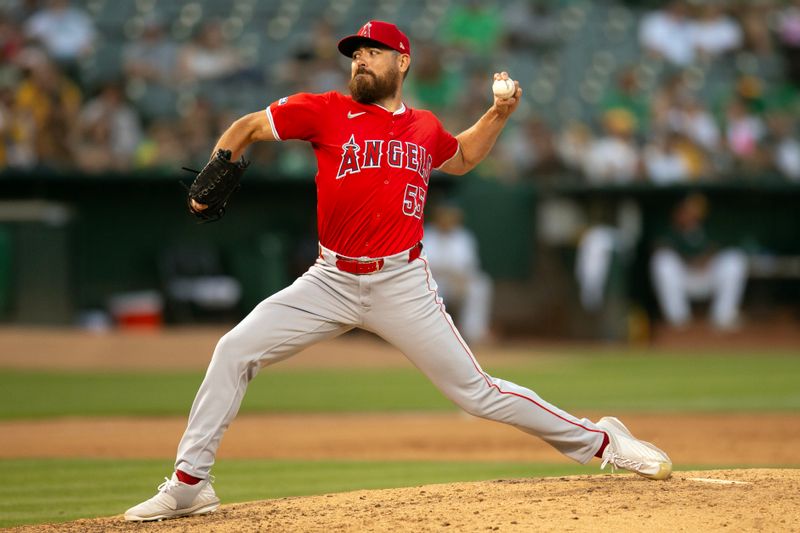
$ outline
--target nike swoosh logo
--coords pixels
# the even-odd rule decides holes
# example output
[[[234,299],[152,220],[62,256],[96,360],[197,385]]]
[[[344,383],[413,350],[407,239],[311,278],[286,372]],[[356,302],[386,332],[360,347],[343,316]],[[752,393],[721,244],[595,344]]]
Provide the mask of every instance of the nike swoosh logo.
[[[347,119],[352,119],[362,115],[366,113],[367,112],[357,112],[359,113],[348,112],[347,117],[349,118]]]

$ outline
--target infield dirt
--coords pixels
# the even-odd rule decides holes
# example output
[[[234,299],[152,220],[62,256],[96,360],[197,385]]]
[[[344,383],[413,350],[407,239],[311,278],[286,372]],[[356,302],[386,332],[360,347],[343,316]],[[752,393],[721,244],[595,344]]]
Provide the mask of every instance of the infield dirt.
[[[241,415],[231,426],[220,449],[219,458],[394,460],[445,460],[570,462],[545,443],[511,427],[456,413],[409,413],[405,414]],[[656,443],[668,451],[676,465],[697,465],[727,467],[731,465],[766,466],[798,465],[797,446],[800,441],[800,417],[792,414],[672,414],[612,413],[620,416],[640,438]],[[32,421],[0,421],[0,432],[5,443],[0,449],[0,458],[89,457],[129,458],[171,458],[186,424],[185,417],[163,418],[73,418]],[[605,413],[580,413],[595,420]]]
[[[144,524],[127,523],[119,516],[66,523],[19,528],[14,531],[80,533],[121,532],[249,532],[264,531],[287,532],[393,532],[448,531],[452,532],[625,531],[797,531],[800,517],[800,470],[679,471],[668,481],[654,482],[632,475],[579,476],[555,478],[504,480],[353,492],[307,497],[298,497],[223,506],[211,515]]]

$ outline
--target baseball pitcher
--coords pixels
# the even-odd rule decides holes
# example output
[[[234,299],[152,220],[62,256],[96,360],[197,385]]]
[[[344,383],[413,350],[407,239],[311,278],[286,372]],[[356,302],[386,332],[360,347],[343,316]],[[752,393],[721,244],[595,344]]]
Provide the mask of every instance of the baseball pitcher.
[[[540,438],[580,464],[599,456],[603,467],[623,468],[653,479],[666,479],[672,471],[671,461],[661,449],[635,438],[617,418],[606,417],[597,422],[578,418],[550,404],[527,388],[490,376],[480,366],[445,309],[422,248],[423,212],[432,170],[461,175],[471,170],[487,155],[519,101],[523,90],[503,72],[493,78],[514,85],[512,92],[495,97],[492,105],[472,127],[453,137],[431,112],[408,108],[402,101],[402,83],[410,68],[412,53],[408,38],[394,24],[372,20],[338,43],[339,52],[351,59],[350,97],[334,92],[319,94],[298,93],[273,102],[264,110],[241,117],[220,137],[210,163],[200,172],[189,192],[189,210],[204,221],[220,218],[247,165],[241,154],[253,142],[301,139],[310,142],[317,158],[317,175],[319,255],[314,265],[290,286],[266,299],[219,341],[190,413],[187,428],[179,444],[174,474],[159,486],[158,494],[124,513],[127,521],[157,520],[212,512],[220,506],[209,477],[223,433],[236,416],[247,387],[261,368],[292,356],[312,344],[335,337],[355,327],[370,330],[401,350],[449,399],[473,415],[510,424]]]

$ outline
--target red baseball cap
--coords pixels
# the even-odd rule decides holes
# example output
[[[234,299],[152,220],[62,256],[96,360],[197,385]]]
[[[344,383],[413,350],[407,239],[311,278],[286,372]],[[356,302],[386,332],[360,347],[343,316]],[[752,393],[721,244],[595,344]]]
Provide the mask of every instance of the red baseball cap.
[[[361,46],[377,43],[387,47],[400,53],[410,55],[411,49],[408,37],[395,25],[387,22],[376,20],[371,20],[362,26],[356,34],[346,37],[339,41],[338,46],[338,50],[344,55],[351,58],[355,50]]]

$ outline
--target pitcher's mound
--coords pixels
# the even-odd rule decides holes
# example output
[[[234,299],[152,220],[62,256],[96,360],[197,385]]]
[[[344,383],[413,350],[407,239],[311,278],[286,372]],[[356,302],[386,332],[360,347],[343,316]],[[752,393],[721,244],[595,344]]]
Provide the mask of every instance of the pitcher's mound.
[[[126,531],[234,532],[265,531],[288,532],[446,531],[450,532],[613,531],[793,531],[800,522],[800,470],[752,469],[678,472],[668,481],[652,481],[630,474],[508,480],[434,485],[410,488],[363,491],[226,505],[211,515],[144,524],[126,523],[119,517],[84,520],[62,524],[24,528],[28,531],[91,532]]]

